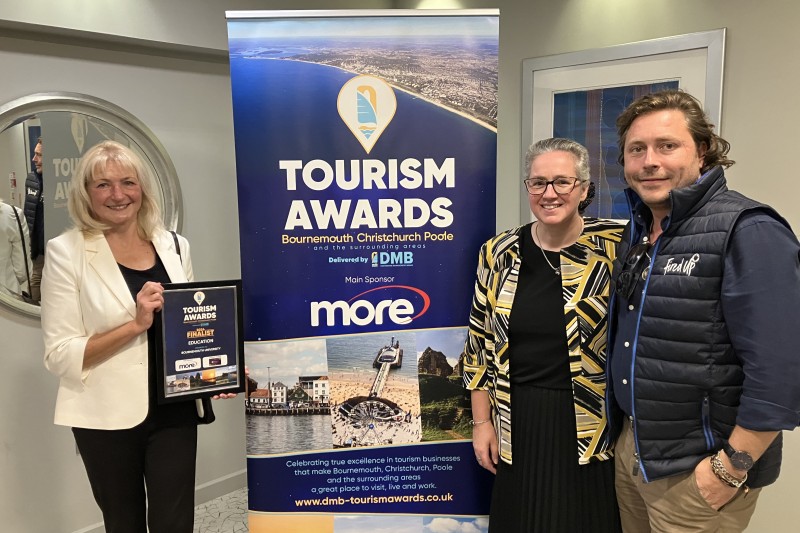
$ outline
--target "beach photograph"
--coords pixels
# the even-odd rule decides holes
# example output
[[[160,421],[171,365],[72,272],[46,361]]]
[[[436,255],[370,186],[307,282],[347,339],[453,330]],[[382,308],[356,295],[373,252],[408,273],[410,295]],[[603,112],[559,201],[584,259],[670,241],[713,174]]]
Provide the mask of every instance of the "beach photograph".
[[[340,336],[327,340],[331,408],[332,438],[334,447],[354,447],[419,442],[421,438],[419,391],[415,363],[416,346],[414,332],[381,332],[372,334]]]

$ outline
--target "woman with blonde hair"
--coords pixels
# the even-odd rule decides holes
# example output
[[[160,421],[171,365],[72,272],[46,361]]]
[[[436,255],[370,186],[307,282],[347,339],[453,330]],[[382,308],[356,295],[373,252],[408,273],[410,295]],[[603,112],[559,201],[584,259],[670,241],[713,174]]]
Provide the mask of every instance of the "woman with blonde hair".
[[[163,305],[163,283],[192,281],[193,275],[189,245],[185,238],[163,229],[153,176],[136,153],[118,142],[105,141],[86,151],[71,180],[68,207],[74,226],[47,244],[42,284],[42,322],[45,346],[45,367],[60,378],[54,423],[71,427],[108,533],[190,533],[193,528],[195,464],[198,422],[214,420],[209,403],[183,402],[159,405],[156,400],[153,327],[154,315]]]

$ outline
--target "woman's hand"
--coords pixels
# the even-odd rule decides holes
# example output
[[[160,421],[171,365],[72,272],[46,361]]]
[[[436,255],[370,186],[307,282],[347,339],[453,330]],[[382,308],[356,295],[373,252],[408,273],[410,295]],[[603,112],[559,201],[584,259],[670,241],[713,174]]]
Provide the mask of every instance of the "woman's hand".
[[[216,395],[212,396],[213,401],[214,400],[225,399],[232,399],[237,397],[239,395],[236,393],[223,393]]]
[[[473,446],[477,462],[481,466],[496,475],[496,465],[499,459],[497,437],[491,421],[473,426]]]
[[[237,393],[220,393],[222,394],[212,396],[213,401],[214,400],[225,399],[231,399],[237,397]],[[245,372],[246,380],[249,376],[249,369],[246,365],[245,368]]]
[[[152,325],[154,318],[154,313],[161,310],[164,302],[163,293],[163,287],[160,283],[154,282],[146,282],[137,295],[136,300],[136,316],[134,320],[137,326],[143,332],[148,330]]]
[[[133,339],[147,331],[153,323],[155,313],[163,308],[163,288],[159,282],[146,282],[136,297],[136,314],[134,319],[108,331],[92,335],[88,340],[84,350],[83,369],[88,369],[101,363],[118,353],[120,349]]]

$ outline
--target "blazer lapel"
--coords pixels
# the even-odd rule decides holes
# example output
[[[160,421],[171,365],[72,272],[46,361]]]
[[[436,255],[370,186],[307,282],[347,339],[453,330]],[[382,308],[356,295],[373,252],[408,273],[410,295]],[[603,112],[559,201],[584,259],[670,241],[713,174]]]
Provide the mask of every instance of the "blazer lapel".
[[[87,262],[97,275],[123,307],[135,318],[136,314],[136,304],[105,238],[102,234],[93,234],[85,238],[85,245]]]

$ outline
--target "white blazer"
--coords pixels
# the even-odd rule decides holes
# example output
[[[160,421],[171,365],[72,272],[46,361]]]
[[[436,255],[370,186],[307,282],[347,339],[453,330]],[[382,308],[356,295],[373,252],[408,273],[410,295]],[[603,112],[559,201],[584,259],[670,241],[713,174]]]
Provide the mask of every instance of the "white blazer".
[[[32,269],[32,265],[30,257],[30,241],[27,222],[23,212],[17,208],[0,201],[0,285],[12,293],[17,295],[24,291],[29,291],[28,282],[28,276]],[[19,217],[20,224],[18,224],[15,211]],[[22,236],[20,232],[20,225],[22,229]],[[23,237],[24,239],[24,252],[23,249]]]
[[[60,382],[55,411],[55,424],[82,428],[111,430],[132,428],[142,422],[148,414],[148,345],[146,332],[133,339],[116,354],[88,370],[82,370],[85,346],[90,336],[108,331],[135,318],[136,304],[104,236],[100,234],[85,235],[79,230],[71,229],[48,242],[41,284],[42,296],[41,313],[45,350],[44,363],[47,369],[60,378]],[[172,235],[167,231],[159,230],[152,241],[172,282],[183,282],[193,280],[188,240],[179,236],[181,257],[177,253]]]

